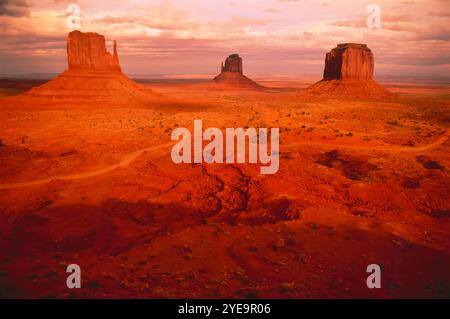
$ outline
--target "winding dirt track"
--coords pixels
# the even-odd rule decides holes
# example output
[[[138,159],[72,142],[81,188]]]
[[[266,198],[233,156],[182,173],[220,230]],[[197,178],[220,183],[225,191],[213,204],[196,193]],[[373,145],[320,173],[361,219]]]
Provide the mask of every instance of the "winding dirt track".
[[[119,163],[107,166],[103,168],[81,173],[51,177],[43,179],[31,181],[4,184],[0,184],[0,190],[11,189],[23,187],[40,185],[48,183],[55,180],[67,180],[67,181],[80,179],[102,175],[110,172],[117,168],[126,167],[134,161],[145,152],[152,151],[170,146],[174,144],[172,141],[167,143],[161,144],[138,150],[124,155]],[[436,147],[444,143],[450,138],[450,131],[444,131],[438,138],[428,145],[415,147],[410,147],[394,145],[369,146],[361,145],[356,146],[352,145],[343,145],[335,144],[299,142],[280,146],[282,148],[287,148],[308,145],[335,148],[342,148],[373,150],[389,152],[411,152],[415,153],[427,151]]]
[[[34,186],[38,185],[45,184],[54,180],[66,180],[66,181],[92,177],[105,174],[117,168],[126,167],[144,153],[150,151],[152,151],[169,146],[173,144],[172,142],[168,143],[161,144],[146,148],[137,150],[133,152],[126,154],[123,156],[119,163],[112,165],[107,166],[103,168],[81,173],[59,176],[51,177],[43,179],[33,181],[23,182],[4,184],[0,184],[0,189],[11,189],[29,186]]]
[[[430,150],[439,146],[447,141],[450,137],[450,133],[447,129],[439,135],[432,143],[422,146],[413,147],[409,146],[391,145],[355,145],[335,144],[312,142],[307,142],[309,141],[280,145],[280,148],[288,148],[298,146],[316,146],[332,148],[341,149],[352,149],[371,150],[387,152],[403,152],[418,153]]]

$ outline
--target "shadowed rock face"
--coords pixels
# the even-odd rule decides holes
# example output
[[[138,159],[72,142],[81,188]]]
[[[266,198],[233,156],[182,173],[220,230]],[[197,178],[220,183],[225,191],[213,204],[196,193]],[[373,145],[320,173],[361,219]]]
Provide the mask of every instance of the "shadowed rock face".
[[[247,77],[243,73],[243,61],[241,57],[237,54],[230,54],[227,58],[221,67],[221,73],[213,79],[213,82],[219,85],[223,85],[224,87],[238,89],[262,89],[263,87]]]
[[[242,58],[237,54],[232,54],[225,60],[225,64],[222,63],[221,73],[222,72],[231,72],[243,74],[243,69]]]
[[[83,33],[79,31],[73,31],[68,34],[67,48],[68,62],[69,70],[74,69],[83,70],[116,71],[121,71],[117,50],[117,45],[115,40],[114,42],[114,50],[113,55],[106,50],[105,41],[105,37],[96,33]]]
[[[366,80],[372,79],[374,70],[374,59],[371,50],[364,44],[347,43],[345,44],[338,44],[338,46],[326,54],[324,74],[323,76],[325,80],[339,79]]]

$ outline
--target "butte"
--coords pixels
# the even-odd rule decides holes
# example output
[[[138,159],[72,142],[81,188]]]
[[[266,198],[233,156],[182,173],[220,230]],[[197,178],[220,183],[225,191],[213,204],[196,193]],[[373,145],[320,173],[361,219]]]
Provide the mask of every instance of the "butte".
[[[393,98],[395,95],[373,80],[374,66],[374,57],[372,52],[365,44],[345,43],[339,45],[326,54],[325,63],[325,67],[322,80],[307,88],[305,92],[311,94],[329,97],[351,97],[374,98]]]
[[[243,74],[243,62],[241,57],[237,54],[233,54],[227,57],[225,61],[226,62],[222,62],[221,73],[215,77],[211,82],[219,87],[235,89],[263,89],[265,88],[254,81],[250,79]]]
[[[162,98],[151,90],[133,81],[123,74],[120,66],[116,40],[113,46],[113,54],[107,51],[105,37],[99,34],[90,32],[84,33],[76,30],[69,33],[67,40],[67,55],[68,69],[53,79],[22,94],[8,99],[10,103],[19,103],[27,105],[40,106],[60,105],[65,106],[110,106],[121,105],[125,106],[148,105],[159,102]]]

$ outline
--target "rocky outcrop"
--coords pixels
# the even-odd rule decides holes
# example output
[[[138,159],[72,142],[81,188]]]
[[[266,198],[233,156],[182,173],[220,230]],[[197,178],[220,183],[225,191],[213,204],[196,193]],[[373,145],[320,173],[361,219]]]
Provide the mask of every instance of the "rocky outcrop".
[[[92,32],[84,33],[77,30],[69,33],[67,41],[67,49],[68,65],[69,69],[100,71],[121,71],[118,55],[116,41],[114,41],[113,55],[106,50],[106,45],[105,36]]]
[[[237,54],[232,54],[224,61],[226,62],[222,64],[221,72],[233,72],[243,74],[243,67],[242,58]]]
[[[105,37],[96,33],[83,33],[79,31],[74,31],[69,33],[67,40],[67,49],[68,69],[50,81],[34,88],[16,97],[23,103],[35,106],[63,105],[68,106],[84,106],[88,105],[92,107],[103,106],[123,105],[127,106],[134,105],[149,105],[160,102],[161,98],[150,89],[134,82],[121,72],[116,41],[114,44],[113,54],[107,52],[105,44]],[[18,102],[14,99],[13,103]]]
[[[326,54],[324,71],[322,80],[307,88],[305,92],[310,94],[333,97],[351,97],[374,98],[390,98],[395,96],[395,95],[373,80],[374,68],[374,57],[372,52],[365,44],[345,43],[339,45]]]
[[[372,52],[365,44],[346,43],[344,44],[338,44],[338,46],[326,54],[324,74],[323,78],[327,80],[336,79],[358,79],[365,80],[372,79],[374,70],[374,60]]]
[[[224,63],[222,63],[221,69],[221,73],[213,79],[213,83],[216,84],[216,88],[219,89],[223,87],[225,89],[263,89],[263,87],[247,77],[243,73],[243,61],[241,57],[237,54],[233,54],[228,56]]]

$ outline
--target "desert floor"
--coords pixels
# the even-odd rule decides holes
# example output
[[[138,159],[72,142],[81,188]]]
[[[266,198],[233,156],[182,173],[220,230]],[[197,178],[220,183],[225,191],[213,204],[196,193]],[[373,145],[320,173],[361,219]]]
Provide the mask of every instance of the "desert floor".
[[[323,99],[303,96],[302,83],[265,81],[260,84],[279,89],[260,91],[209,90],[206,84],[147,83],[155,92],[180,102],[173,104],[119,107],[108,105],[61,105],[45,107],[0,104],[0,297],[169,297],[230,298],[401,297],[450,297],[450,87],[391,84],[388,88],[399,94],[398,100],[372,101],[360,99]],[[274,175],[260,175],[259,165],[239,164],[173,164],[170,155],[171,147],[170,134],[175,127],[193,127],[193,119],[202,119],[204,127],[280,127],[280,171]],[[66,267],[76,263],[82,268],[82,290],[66,288]],[[382,265],[382,288],[370,290],[366,285],[368,264]],[[15,94],[28,87],[10,83],[1,90],[1,97]]]

